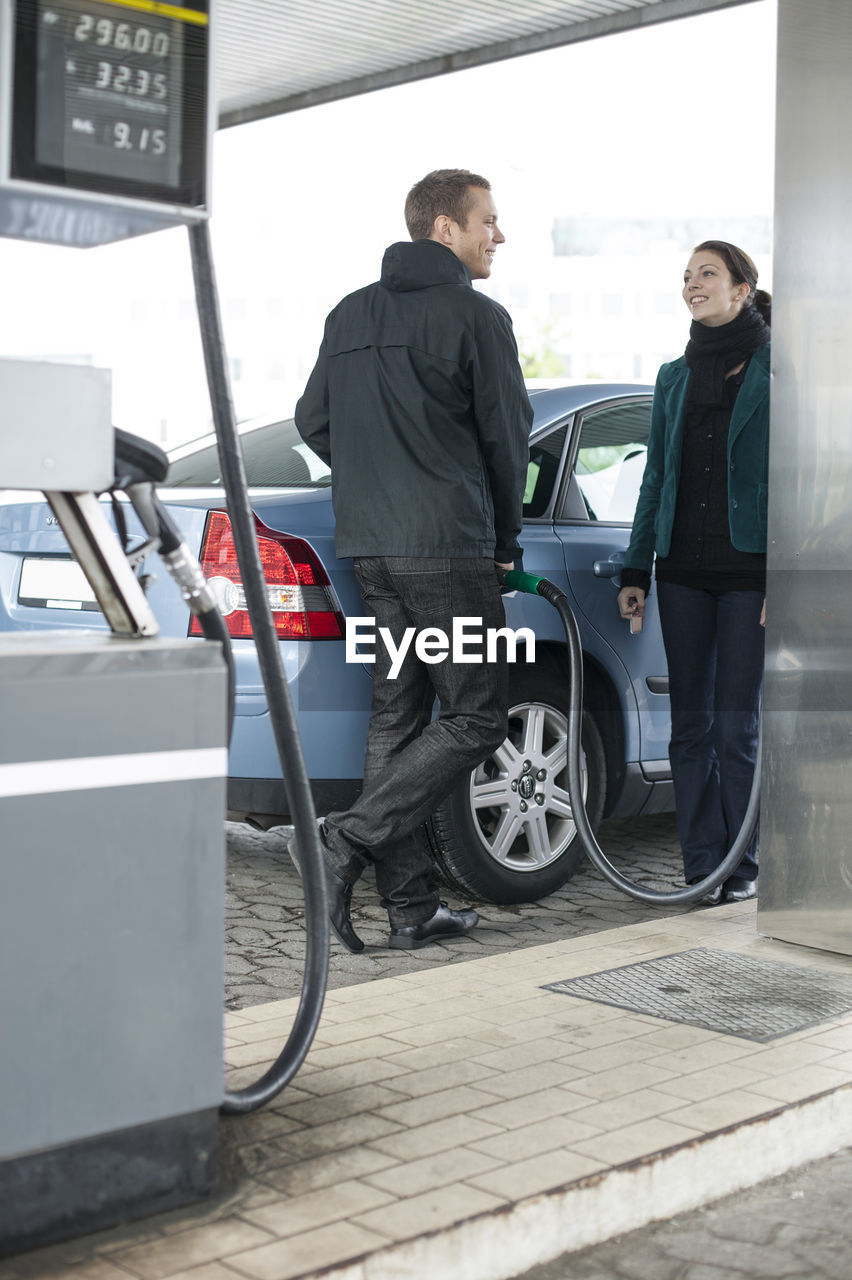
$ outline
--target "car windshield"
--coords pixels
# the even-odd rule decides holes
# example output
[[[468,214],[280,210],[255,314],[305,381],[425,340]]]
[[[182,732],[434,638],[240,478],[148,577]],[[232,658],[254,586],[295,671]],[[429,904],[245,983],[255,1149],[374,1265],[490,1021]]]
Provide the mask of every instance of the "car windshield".
[[[314,488],[330,486],[330,468],[300,439],[293,420],[289,419],[241,433],[241,438],[248,484],[251,488],[280,487]],[[222,485],[222,480],[216,444],[207,437],[195,447],[188,445],[176,451],[171,460],[166,487],[188,487]]]

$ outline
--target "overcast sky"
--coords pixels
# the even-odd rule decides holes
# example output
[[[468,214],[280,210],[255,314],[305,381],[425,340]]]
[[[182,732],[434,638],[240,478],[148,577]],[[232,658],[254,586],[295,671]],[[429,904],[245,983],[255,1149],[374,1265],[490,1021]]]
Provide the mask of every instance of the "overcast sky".
[[[432,167],[461,166],[490,177],[508,244],[501,250],[490,289],[499,295],[500,272],[519,268],[530,233],[560,215],[768,215],[772,208],[775,0],[760,0],[697,18],[679,20],[302,111],[217,134],[214,159],[213,241],[227,325],[229,300],[272,288],[298,313],[308,295],[328,303],[376,277],[385,244],[406,237],[401,207],[409,186]],[[91,250],[73,250],[0,240],[0,267],[8,303],[0,316],[0,354],[88,355],[114,370],[116,421],[129,427],[135,388],[174,368],[174,336],[157,333],[156,299],[164,294],[193,298],[185,231],[178,230]],[[190,313],[179,378],[203,402],[206,398],[197,333]],[[153,302],[151,330],[127,342],[129,309],[141,299]],[[315,351],[320,332],[309,332],[304,341]]]

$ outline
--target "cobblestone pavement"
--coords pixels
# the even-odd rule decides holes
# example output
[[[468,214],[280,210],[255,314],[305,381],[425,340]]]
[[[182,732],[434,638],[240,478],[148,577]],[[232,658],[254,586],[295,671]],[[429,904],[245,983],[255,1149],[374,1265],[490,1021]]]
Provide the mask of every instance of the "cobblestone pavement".
[[[520,1280],[848,1280],[852,1273],[852,1150],[848,1150],[690,1213],[607,1241],[527,1272]]]
[[[501,907],[474,901],[481,923],[469,937],[411,952],[387,949],[387,914],[380,908],[371,875],[366,875],[355,889],[352,916],[356,929],[367,945],[365,952],[353,957],[332,937],[328,983],[331,989],[411,971],[414,966],[429,968],[531,946],[678,913],[692,908],[656,907],[634,902],[610,886],[591,864],[585,864],[562,890],[536,903]],[[235,1009],[299,994],[304,959],[303,904],[301,883],[287,850],[292,828],[276,828],[264,834],[241,824],[227,824],[227,900],[226,979],[228,1008]],[[598,842],[623,874],[659,889],[683,887],[682,871],[673,814],[603,823]],[[453,906],[467,905],[449,892],[446,900]]]

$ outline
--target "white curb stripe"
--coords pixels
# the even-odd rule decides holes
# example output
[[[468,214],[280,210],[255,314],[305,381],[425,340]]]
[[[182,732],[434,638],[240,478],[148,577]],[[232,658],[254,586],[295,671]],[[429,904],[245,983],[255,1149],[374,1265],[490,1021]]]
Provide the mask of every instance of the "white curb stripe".
[[[221,777],[227,774],[228,755],[227,748],[215,748],[176,750],[14,763],[0,765],[0,798],[50,793]]]

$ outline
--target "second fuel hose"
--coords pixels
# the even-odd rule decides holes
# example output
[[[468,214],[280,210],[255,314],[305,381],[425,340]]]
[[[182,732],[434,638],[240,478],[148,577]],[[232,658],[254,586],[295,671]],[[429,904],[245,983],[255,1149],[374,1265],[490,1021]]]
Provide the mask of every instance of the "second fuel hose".
[[[567,763],[568,789],[577,836],[593,864],[612,885],[636,901],[660,905],[685,905],[698,902],[734,873],[751,841],[758,822],[760,799],[760,743],[748,806],[740,831],[721,864],[704,880],[677,890],[661,891],[645,887],[628,879],[611,863],[598,843],[586,813],[581,776],[581,738],[583,691],[583,653],[578,626],[566,593],[547,579],[519,570],[510,570],[505,577],[505,589],[540,595],[557,610],[564,628],[568,650],[570,674]]]

